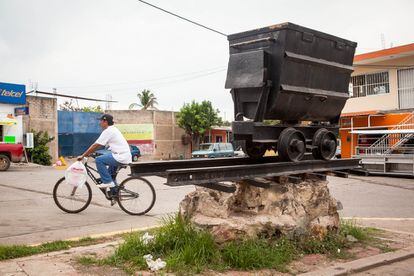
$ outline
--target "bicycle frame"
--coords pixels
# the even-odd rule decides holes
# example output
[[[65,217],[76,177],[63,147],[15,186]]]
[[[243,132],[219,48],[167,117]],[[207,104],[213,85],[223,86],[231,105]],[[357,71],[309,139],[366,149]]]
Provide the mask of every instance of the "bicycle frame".
[[[96,185],[102,183],[102,181],[96,177],[95,176],[92,172],[93,171],[98,172],[96,173],[100,173],[94,168],[87,164],[89,163],[85,162],[85,164],[84,164],[88,175],[93,181]]]
[[[87,174],[92,180],[95,184],[96,185],[101,184],[102,182],[100,178],[99,179],[91,172],[93,171],[97,173],[99,173],[97,169],[94,168],[89,165],[88,164],[87,159],[84,164],[87,172]],[[106,199],[110,200],[111,199],[108,195],[105,188],[100,188],[101,192],[104,194]],[[115,177],[116,179],[116,174]]]

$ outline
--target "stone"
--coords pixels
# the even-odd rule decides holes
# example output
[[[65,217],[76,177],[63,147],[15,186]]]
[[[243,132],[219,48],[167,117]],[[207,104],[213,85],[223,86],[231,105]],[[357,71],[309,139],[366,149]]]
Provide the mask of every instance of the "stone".
[[[228,241],[259,237],[277,237],[281,235],[294,236],[308,234],[322,238],[331,230],[337,230],[339,226],[339,216],[337,210],[337,202],[330,195],[326,180],[314,179],[306,179],[298,183],[293,183],[286,177],[278,177],[276,178],[259,178],[254,181],[270,184],[270,188],[261,188],[247,184],[252,182],[240,181],[234,183],[238,189],[233,193],[227,193],[201,187],[197,187],[195,191],[187,195],[180,205],[180,213],[198,227],[210,231],[218,243],[223,243]]]
[[[347,235],[346,237],[347,241],[352,242],[358,242],[358,238],[357,240],[355,237],[351,235]]]

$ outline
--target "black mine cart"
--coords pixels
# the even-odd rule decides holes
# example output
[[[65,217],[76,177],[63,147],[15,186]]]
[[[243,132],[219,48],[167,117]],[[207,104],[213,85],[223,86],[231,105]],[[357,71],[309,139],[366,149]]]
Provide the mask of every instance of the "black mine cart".
[[[337,37],[290,23],[285,23],[236,34],[228,36],[230,56],[225,87],[230,89],[234,101],[235,119],[232,126],[235,142],[244,144],[249,157],[260,158],[268,148],[278,152],[279,157],[286,161],[300,161],[307,151],[311,151],[315,159],[331,159],[336,153],[339,117],[348,97],[348,90],[356,43]]]

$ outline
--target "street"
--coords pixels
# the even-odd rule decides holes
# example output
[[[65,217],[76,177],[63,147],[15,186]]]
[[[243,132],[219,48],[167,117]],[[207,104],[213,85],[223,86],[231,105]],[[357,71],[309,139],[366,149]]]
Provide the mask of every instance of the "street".
[[[35,244],[48,241],[113,233],[154,226],[158,224],[162,218],[177,211],[179,202],[183,199],[186,194],[194,190],[194,186],[172,187],[163,185],[164,179],[159,177],[147,177],[156,188],[157,199],[154,208],[145,216],[131,216],[125,213],[116,205],[112,207],[99,190],[90,182],[93,191],[92,204],[84,211],[78,214],[68,214],[55,207],[52,196],[52,190],[56,181],[64,175],[64,171],[48,167],[19,168],[13,167],[9,171],[1,173],[0,186],[0,244]],[[342,203],[344,209],[340,211],[341,216],[347,218],[354,218],[359,223],[369,226],[410,233],[414,233],[414,183],[413,179],[379,177],[367,177],[352,176],[348,178],[328,177],[330,190],[334,197]],[[119,176],[121,180],[127,177],[129,170],[122,170]]]
[[[152,210],[145,216],[132,216],[125,213],[116,205],[112,207],[98,188],[89,180],[93,192],[91,205],[85,210],[78,214],[68,214],[57,208],[52,197],[52,190],[57,180],[64,176],[64,171],[48,167],[29,168],[12,168],[6,172],[1,172],[0,187],[0,244],[34,244],[48,241],[112,233],[154,226],[158,224],[162,218],[177,211],[179,202],[183,199],[186,194],[192,191],[194,187],[182,187],[174,188],[163,185],[163,179],[158,177],[148,177],[156,190],[156,203]],[[117,178],[121,180],[126,178],[129,171],[123,169]]]

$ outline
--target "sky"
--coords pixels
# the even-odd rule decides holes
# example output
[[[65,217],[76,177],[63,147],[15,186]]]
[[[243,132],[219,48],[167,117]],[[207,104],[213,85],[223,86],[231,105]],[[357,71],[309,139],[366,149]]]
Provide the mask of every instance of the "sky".
[[[37,90],[51,92],[54,87],[58,93],[103,99],[109,94],[117,103],[112,104],[112,109],[127,109],[130,104],[138,101],[137,93],[149,88],[157,97],[159,109],[178,111],[185,102],[209,100],[225,120],[233,120],[233,104],[229,90],[224,89],[228,57],[228,42],[226,37],[191,24],[134,0],[0,0],[0,82],[26,84],[27,92],[37,83]],[[357,54],[383,49],[384,43],[386,48],[414,42],[414,31],[411,17],[414,9],[414,1],[408,0],[391,1],[379,0],[338,1],[334,0],[214,0],[207,1],[182,0],[146,0],[151,3],[227,34],[231,34],[284,22],[290,22],[348,39],[358,43]],[[98,104],[94,102],[78,101],[79,106]]]

